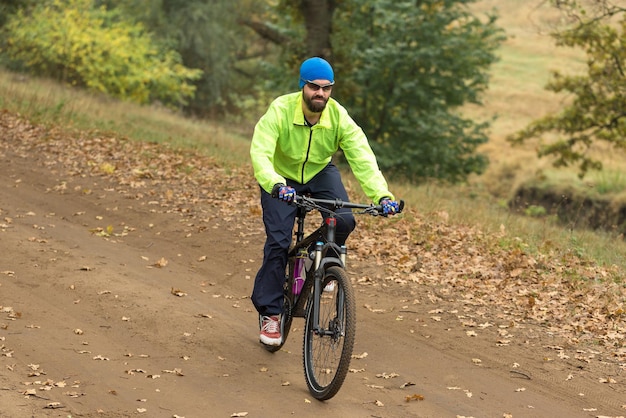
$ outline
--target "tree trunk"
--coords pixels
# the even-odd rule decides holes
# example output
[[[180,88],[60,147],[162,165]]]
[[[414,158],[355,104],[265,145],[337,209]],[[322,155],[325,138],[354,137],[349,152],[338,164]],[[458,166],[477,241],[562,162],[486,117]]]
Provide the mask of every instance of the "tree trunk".
[[[330,37],[332,29],[332,19],[336,4],[335,0],[301,0],[300,5],[300,9],[305,22],[306,34],[305,44],[307,49],[308,56],[318,56],[323,58],[332,63],[332,49],[330,41]]]

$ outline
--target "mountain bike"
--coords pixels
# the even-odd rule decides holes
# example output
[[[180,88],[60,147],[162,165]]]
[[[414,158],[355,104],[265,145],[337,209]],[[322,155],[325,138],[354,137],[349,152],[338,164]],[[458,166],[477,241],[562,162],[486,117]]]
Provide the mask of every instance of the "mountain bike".
[[[269,351],[274,352],[280,349],[286,340],[294,317],[305,318],[303,349],[304,374],[308,388],[313,397],[322,401],[327,400],[335,396],[341,387],[348,372],[354,343],[356,327],[356,308],[354,291],[346,271],[347,246],[335,244],[335,233],[338,214],[335,211],[340,208],[352,209],[354,214],[384,215],[382,205],[369,205],[333,200],[318,199],[297,195],[292,204],[297,206],[296,219],[295,242],[289,250],[284,289],[284,309],[281,318],[282,343],[278,346],[264,346]],[[328,215],[320,227],[305,237],[305,221],[307,214],[314,210]],[[402,210],[405,202],[400,201],[399,214]]]

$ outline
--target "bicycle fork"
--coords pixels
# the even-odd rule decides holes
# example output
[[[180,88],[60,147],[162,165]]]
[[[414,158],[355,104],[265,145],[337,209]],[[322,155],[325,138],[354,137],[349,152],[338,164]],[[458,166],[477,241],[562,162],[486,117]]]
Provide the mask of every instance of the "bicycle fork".
[[[328,318],[329,324],[320,324],[321,304],[324,292],[323,280],[325,275],[326,264],[334,265],[345,266],[347,249],[345,245],[339,247],[339,264],[331,258],[326,258],[321,270],[319,269],[322,262],[322,254],[325,245],[321,242],[316,242],[314,272],[316,272],[312,295],[312,301],[313,305],[312,310],[313,320],[312,329],[315,334],[321,336],[330,336],[334,341],[344,336],[345,332],[342,326],[344,322],[344,312],[343,308],[345,300],[344,291],[342,287],[337,285],[337,296],[335,302],[335,313],[334,317]],[[334,218],[329,218],[328,242],[333,244],[334,227]],[[332,244],[326,244],[327,247],[333,247]],[[327,325],[326,329],[323,325]],[[335,249],[338,246],[334,245]]]

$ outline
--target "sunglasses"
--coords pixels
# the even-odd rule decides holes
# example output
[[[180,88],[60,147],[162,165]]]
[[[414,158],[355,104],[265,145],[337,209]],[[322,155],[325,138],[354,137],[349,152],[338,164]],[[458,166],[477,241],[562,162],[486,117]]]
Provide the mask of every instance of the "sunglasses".
[[[303,82],[305,82],[307,87],[313,91],[317,91],[321,89],[325,92],[329,92],[334,84],[334,81],[328,84],[324,85],[320,85],[309,80],[302,79]]]

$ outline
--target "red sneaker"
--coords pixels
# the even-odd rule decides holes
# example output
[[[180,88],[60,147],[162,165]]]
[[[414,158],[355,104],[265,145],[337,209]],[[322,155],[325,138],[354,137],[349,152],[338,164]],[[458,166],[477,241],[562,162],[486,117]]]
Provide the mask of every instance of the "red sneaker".
[[[282,341],[281,330],[280,315],[275,315],[273,316],[262,316],[260,323],[260,341],[264,344],[272,346],[277,346],[281,345]]]

